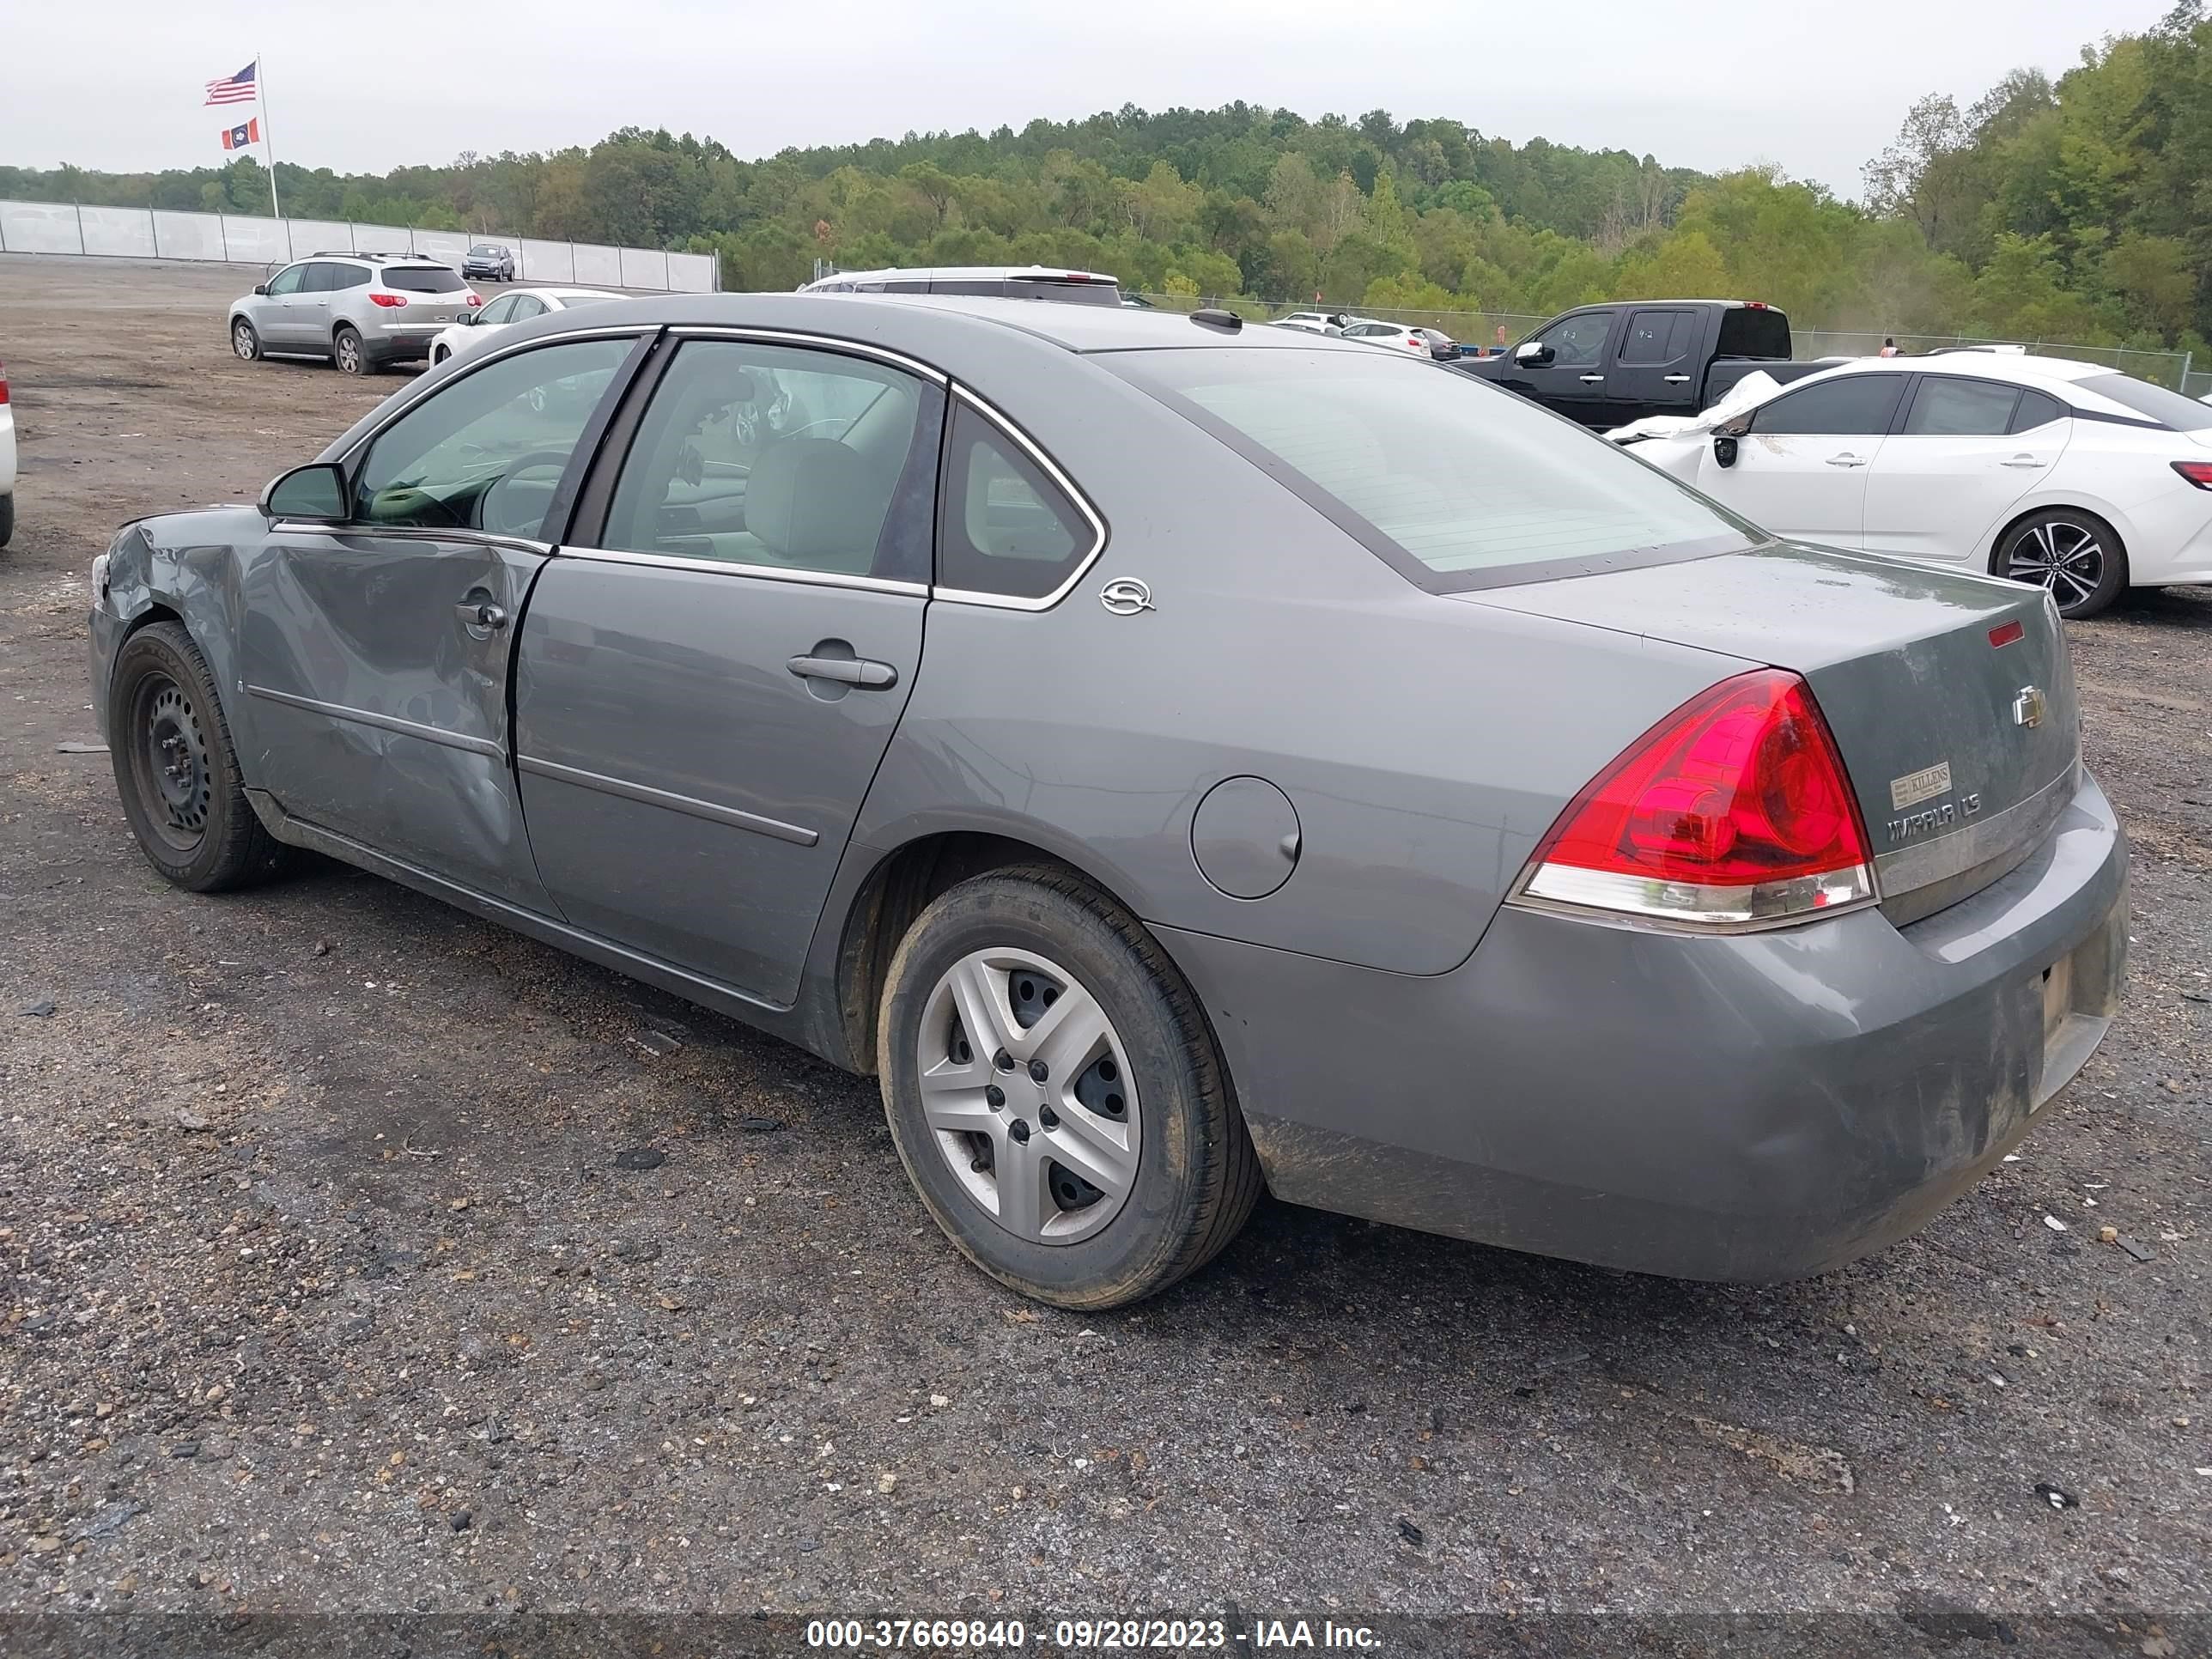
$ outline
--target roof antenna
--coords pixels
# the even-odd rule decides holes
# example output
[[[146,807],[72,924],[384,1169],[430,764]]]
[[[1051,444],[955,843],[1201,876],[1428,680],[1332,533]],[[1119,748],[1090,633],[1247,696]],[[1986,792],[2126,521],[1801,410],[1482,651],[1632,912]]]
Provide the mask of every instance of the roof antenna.
[[[1193,323],[1233,333],[1241,330],[1244,323],[1240,315],[1226,309],[1208,307],[1197,309],[1188,314]]]

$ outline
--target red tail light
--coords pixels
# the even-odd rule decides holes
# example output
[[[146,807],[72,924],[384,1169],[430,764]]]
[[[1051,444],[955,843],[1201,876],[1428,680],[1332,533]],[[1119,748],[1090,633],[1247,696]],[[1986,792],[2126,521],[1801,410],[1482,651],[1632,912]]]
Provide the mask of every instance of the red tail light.
[[[0,405],[9,403],[9,392],[4,364],[0,364]]]
[[[380,307],[390,308],[404,307],[409,303],[404,295],[394,293],[372,292],[368,296],[374,304]]]
[[[2200,489],[2212,489],[2212,462],[2188,461],[2172,462],[2172,469],[2181,477]]]
[[[480,307],[484,303],[482,296],[471,291],[466,296],[466,304],[471,307]]]
[[[1769,668],[1737,676],[1701,693],[1645,734],[1573,801],[1536,848],[1519,890],[1535,900],[1682,922],[1737,926],[1794,920],[1871,899],[1875,893],[1869,842],[1832,738],[1800,677]]]

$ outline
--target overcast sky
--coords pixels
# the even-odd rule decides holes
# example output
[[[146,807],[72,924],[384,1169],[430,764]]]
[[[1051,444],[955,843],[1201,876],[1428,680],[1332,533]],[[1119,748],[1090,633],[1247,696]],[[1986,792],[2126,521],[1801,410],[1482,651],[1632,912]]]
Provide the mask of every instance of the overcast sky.
[[[1019,6],[1000,0],[840,0],[835,4],[731,5],[717,0],[524,0],[459,7],[276,5],[229,0],[1,0],[0,163],[136,170],[219,162],[227,111],[204,107],[204,84],[264,53],[270,134],[280,161],[356,172],[450,161],[456,154],[586,145],[625,124],[714,136],[746,158],[805,145],[1079,116],[1132,102],[1149,109],[1248,100],[1313,116],[1385,107],[1399,118],[1450,117],[1492,135],[1654,154],[1664,162],[1712,169],[1761,160],[1856,197],[1861,165],[1891,139],[1909,102],[1933,89],[1970,100],[2014,65],[2063,71],[2090,40],[2153,24],[2169,0],[1854,0],[1853,4],[1711,3],[1711,0],[1579,0],[1572,5],[1396,0],[1316,7],[1289,0],[1135,0]]]

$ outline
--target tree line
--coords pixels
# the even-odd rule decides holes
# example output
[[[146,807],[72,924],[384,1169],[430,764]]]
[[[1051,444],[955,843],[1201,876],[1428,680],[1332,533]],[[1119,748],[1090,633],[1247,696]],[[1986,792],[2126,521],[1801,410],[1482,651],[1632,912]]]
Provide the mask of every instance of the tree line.
[[[1123,108],[1079,120],[799,149],[748,161],[713,139],[626,127],[593,146],[542,154],[462,155],[449,165],[350,175],[280,163],[277,180],[288,214],[716,253],[726,289],[790,289],[822,259],[841,266],[1033,263],[1100,270],[1145,291],[1214,298],[1539,315],[1603,299],[1698,295],[1763,298],[1805,325],[2205,350],[2212,306],[2212,27],[2201,0],[2185,0],[2152,29],[2090,45],[2061,76],[2018,70],[1969,106],[1935,95],[1912,106],[1894,143],[1867,165],[1862,203],[1761,167],[1711,175],[1626,153],[1491,137],[1457,120],[1302,115],[1240,102],[1210,110]],[[133,174],[0,167],[0,198],[258,213],[269,199],[266,172],[249,155],[225,166]]]

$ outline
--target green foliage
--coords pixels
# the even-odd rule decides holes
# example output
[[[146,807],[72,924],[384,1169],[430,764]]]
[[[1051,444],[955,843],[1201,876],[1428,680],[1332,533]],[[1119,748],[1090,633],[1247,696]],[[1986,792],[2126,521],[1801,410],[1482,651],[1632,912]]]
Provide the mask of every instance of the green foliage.
[[[1707,176],[1626,153],[1491,138],[1455,120],[1301,115],[1239,102],[1211,110],[1118,111],[991,132],[928,132],[741,161],[714,140],[628,127],[586,150],[459,156],[452,165],[360,176],[281,166],[285,209],[303,216],[711,251],[729,288],[791,288],[826,261],[842,266],[1033,262],[1111,271],[1129,285],[1192,302],[1329,301],[1416,313],[1543,314],[1605,298],[1753,296],[1787,308],[1802,325],[1896,332],[1963,333],[2194,349],[2212,325],[2212,30],[2201,0],[2185,0],[2154,29],[2094,45],[2060,78],[2017,70],[1966,109],[1942,94],[1913,105],[1893,144],[1867,166],[1863,206],[1762,167]],[[267,205],[267,175],[250,155],[225,167],[125,175],[0,167],[0,197],[258,212]]]

